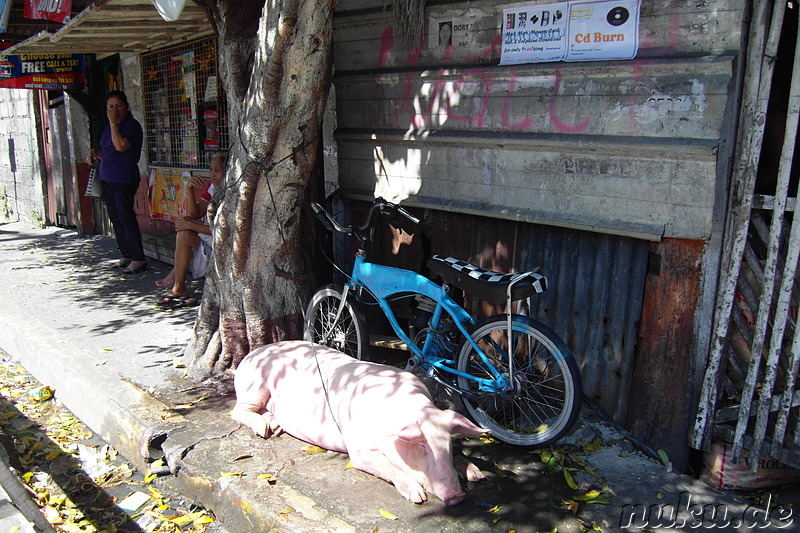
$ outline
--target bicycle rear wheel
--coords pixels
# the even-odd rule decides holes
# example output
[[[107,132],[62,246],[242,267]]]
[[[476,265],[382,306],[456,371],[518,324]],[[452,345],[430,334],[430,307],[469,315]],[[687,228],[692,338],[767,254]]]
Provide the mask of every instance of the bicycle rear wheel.
[[[582,383],[577,365],[569,348],[551,329],[535,320],[519,315],[512,317],[514,376],[509,379],[507,319],[506,315],[498,315],[480,322],[471,336],[498,372],[511,381],[510,390],[501,392],[481,390],[476,381],[460,376],[457,380],[460,389],[465,390],[464,403],[476,423],[489,430],[498,439],[513,445],[542,446],[555,442],[571,428],[578,416],[582,399]],[[479,378],[493,379],[488,367],[470,343],[465,341],[459,354],[458,370]]]
[[[334,324],[336,316],[342,297],[342,287],[335,285],[328,285],[318,290],[312,298],[307,309],[304,325],[304,340],[328,346],[360,360],[368,360],[369,342],[366,324],[354,298],[349,295],[345,302],[345,306],[338,321]]]

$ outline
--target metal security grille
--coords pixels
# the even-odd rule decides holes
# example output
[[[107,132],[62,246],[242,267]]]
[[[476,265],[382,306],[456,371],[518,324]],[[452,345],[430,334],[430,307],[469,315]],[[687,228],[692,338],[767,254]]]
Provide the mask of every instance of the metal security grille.
[[[800,161],[797,136],[800,113],[800,75],[797,59],[800,54],[797,37],[799,10],[795,0],[773,2],[755,1],[741,118],[738,162],[734,175],[725,239],[727,243],[719,289],[711,351],[705,376],[692,441],[694,448],[707,448],[712,437],[733,443],[733,458],[735,462],[749,449],[752,468],[758,467],[758,457],[768,456],[800,467],[800,387],[797,379],[800,366],[800,329],[797,324],[800,301],[800,220],[796,206]]]
[[[216,44],[213,38],[206,38],[142,55],[142,70],[148,161],[152,167],[191,168],[207,168],[209,155],[219,150],[227,150],[229,141],[225,100],[219,83]]]

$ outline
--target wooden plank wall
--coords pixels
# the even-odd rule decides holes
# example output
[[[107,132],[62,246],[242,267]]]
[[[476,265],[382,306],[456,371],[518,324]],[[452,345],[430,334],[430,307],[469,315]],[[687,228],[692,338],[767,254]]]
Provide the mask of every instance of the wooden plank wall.
[[[378,194],[411,205],[505,218],[654,240],[664,237],[708,239],[711,229],[717,167],[716,151],[725,122],[735,55],[739,48],[743,0],[642,2],[637,59],[626,61],[551,63],[499,66],[502,9],[516,5],[490,2],[456,2],[432,5],[425,9],[425,38],[422,46],[413,50],[399,42],[391,10],[375,0],[342,0],[336,14],[334,44],[338,155],[341,186],[353,197],[368,198]],[[454,47],[441,48],[434,36],[442,20],[468,29],[454,32]]]

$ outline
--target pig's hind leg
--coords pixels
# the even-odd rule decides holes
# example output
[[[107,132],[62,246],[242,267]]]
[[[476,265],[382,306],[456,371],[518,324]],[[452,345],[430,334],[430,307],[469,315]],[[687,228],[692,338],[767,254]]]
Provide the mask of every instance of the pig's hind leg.
[[[427,500],[427,494],[424,488],[410,476],[392,464],[385,456],[382,452],[375,450],[361,450],[356,453],[350,455],[351,460],[355,468],[363,471],[385,480],[391,482],[402,496],[413,503],[421,503]]]

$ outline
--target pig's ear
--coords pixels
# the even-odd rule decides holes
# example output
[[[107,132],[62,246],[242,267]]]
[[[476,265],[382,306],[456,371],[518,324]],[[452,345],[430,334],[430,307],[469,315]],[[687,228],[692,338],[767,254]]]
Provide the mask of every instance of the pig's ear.
[[[398,439],[408,442],[412,442],[423,438],[423,434],[421,429],[418,423],[414,422],[401,429],[397,434]]]
[[[489,431],[478,426],[462,415],[451,410],[447,410],[450,420],[448,424],[450,429],[450,433],[453,434],[469,437],[476,436],[489,432]]]

